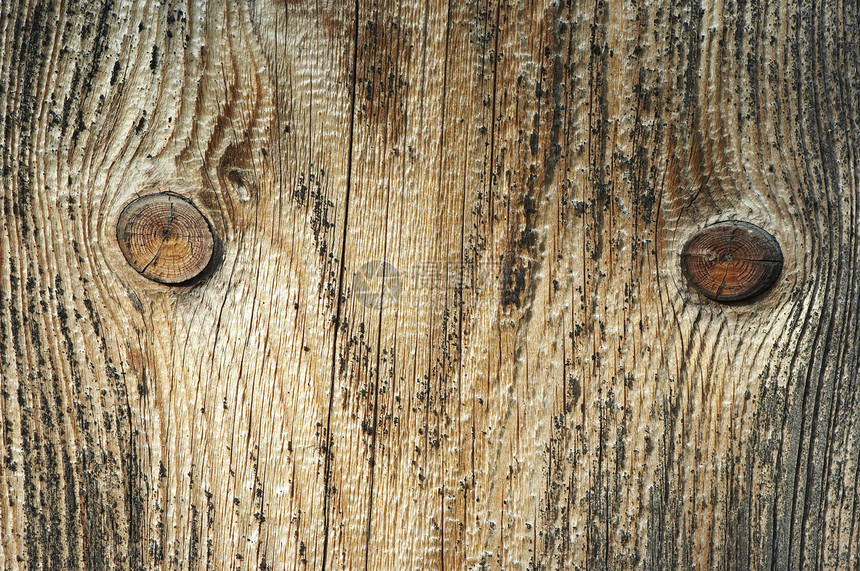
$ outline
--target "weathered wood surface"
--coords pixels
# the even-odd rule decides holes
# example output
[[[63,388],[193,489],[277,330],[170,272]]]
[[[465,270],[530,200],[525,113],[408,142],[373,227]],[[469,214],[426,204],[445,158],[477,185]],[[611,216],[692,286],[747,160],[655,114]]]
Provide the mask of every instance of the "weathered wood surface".
[[[858,212],[860,8],[844,1],[502,0],[8,0],[0,4],[0,149],[2,193],[0,244],[1,561],[3,569],[746,569],[857,568],[860,564],[858,359],[860,304]],[[148,281],[127,264],[116,241],[116,219],[133,197],[160,190],[186,196],[209,218],[223,248],[216,272],[194,285],[175,287]],[[720,220],[748,220],[776,236],[786,260],[776,288],[750,304],[720,305],[691,290],[681,275],[679,251],[696,230]]]

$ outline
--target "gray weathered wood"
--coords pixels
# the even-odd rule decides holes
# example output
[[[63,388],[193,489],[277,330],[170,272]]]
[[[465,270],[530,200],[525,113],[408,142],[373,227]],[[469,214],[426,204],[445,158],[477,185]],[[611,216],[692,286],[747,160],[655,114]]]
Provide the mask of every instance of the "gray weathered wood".
[[[8,0],[0,5],[0,417],[0,560],[4,569],[844,569],[860,567],[858,358],[860,303],[858,212],[860,7],[838,1],[600,0]],[[115,236],[119,213],[135,196],[164,191],[183,195],[205,214],[219,238],[218,267],[202,281],[177,287],[149,281],[126,263]],[[680,249],[698,229],[722,220],[750,221],[776,237],[784,255],[783,271],[773,290],[749,304],[716,304],[688,287],[680,271]]]

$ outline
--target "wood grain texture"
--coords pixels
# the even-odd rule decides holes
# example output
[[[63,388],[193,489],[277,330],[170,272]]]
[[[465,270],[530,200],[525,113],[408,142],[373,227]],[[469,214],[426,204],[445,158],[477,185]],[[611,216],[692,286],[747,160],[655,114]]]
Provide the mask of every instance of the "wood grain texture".
[[[858,219],[860,7],[837,0],[726,1],[409,0],[18,0],[0,5],[0,139],[2,222],[0,233],[0,520],[3,569],[841,569],[860,567],[860,403],[857,396],[860,302]],[[201,282],[175,287],[149,281],[128,265],[116,240],[119,214],[136,197],[159,192],[183,195],[210,221],[221,246],[217,267]],[[721,220],[749,221],[777,238],[785,260],[778,283],[754,303],[720,305],[691,290],[680,272],[680,249],[698,230]]]

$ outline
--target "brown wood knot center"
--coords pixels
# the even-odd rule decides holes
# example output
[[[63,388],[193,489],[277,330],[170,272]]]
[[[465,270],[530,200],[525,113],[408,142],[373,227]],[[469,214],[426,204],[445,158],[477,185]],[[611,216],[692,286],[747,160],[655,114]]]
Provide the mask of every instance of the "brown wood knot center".
[[[769,233],[755,225],[740,221],[725,221],[708,226],[698,232],[686,243],[681,254],[681,266],[682,272],[693,288],[712,300],[723,302],[735,302],[751,299],[771,288],[779,277],[783,264],[783,256],[777,240]]]
[[[137,198],[124,208],[117,223],[117,237],[121,250],[129,264],[137,271],[148,279],[164,284],[182,284],[200,276],[212,261],[215,244],[215,236],[206,218],[192,203],[180,196],[168,193],[158,193]]]

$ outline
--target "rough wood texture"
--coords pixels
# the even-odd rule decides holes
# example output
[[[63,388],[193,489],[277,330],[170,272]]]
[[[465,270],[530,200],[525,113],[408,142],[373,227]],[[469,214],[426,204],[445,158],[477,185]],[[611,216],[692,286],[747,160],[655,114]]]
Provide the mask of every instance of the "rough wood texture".
[[[600,0],[15,0],[0,4],[0,150],[3,212],[0,239],[1,562],[4,569],[711,569],[839,569],[860,567],[860,468],[858,167],[860,112],[860,8],[842,1]],[[211,222],[223,249],[215,272],[192,287],[152,283],[127,264],[116,240],[117,217],[135,195],[170,191],[190,199]],[[751,305],[720,305],[689,289],[680,269],[680,249],[697,230],[720,220],[746,220],[772,233],[783,247],[784,267],[776,287]]]

